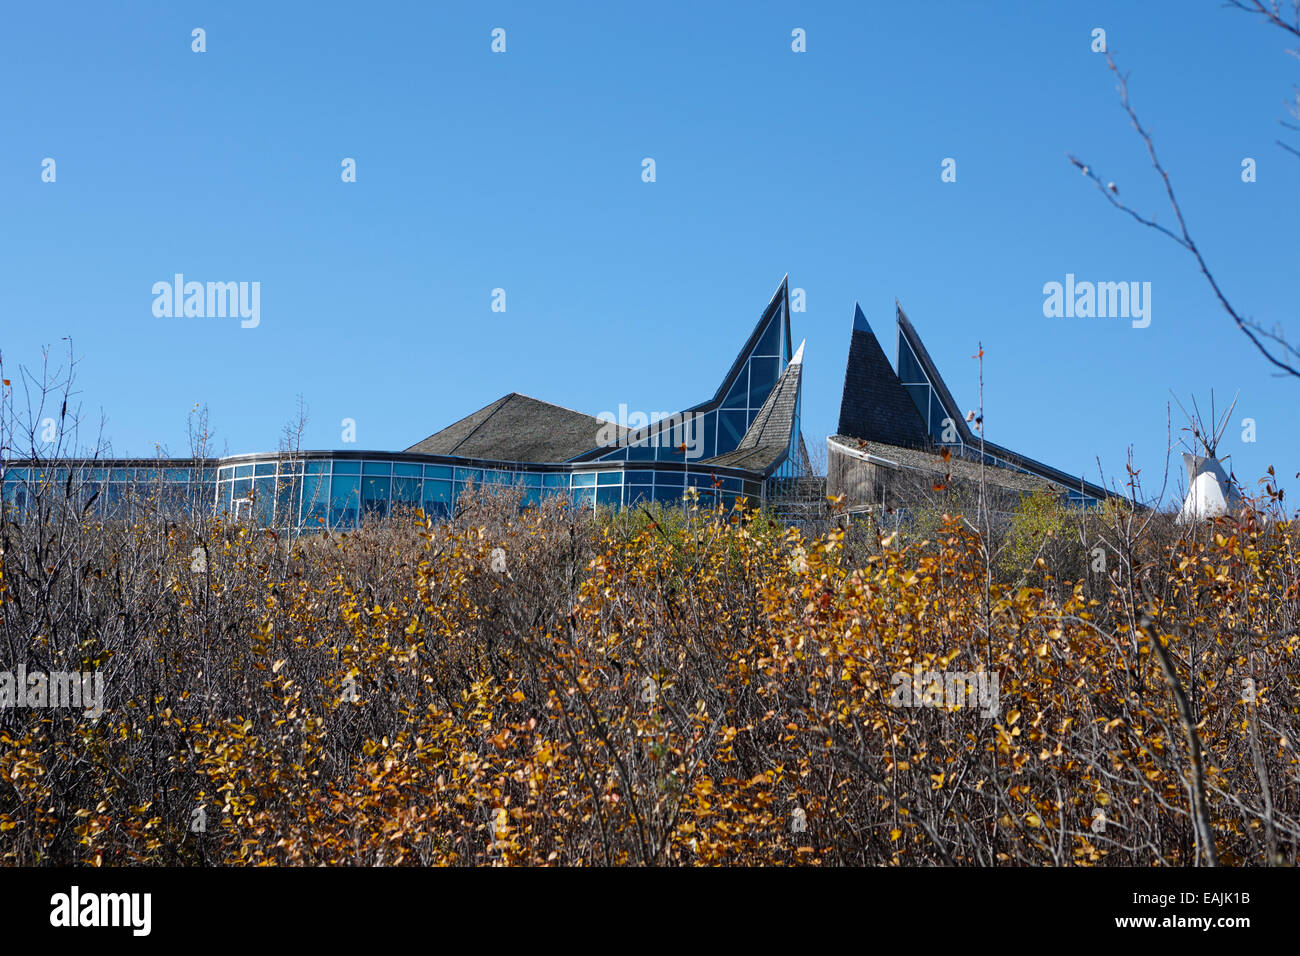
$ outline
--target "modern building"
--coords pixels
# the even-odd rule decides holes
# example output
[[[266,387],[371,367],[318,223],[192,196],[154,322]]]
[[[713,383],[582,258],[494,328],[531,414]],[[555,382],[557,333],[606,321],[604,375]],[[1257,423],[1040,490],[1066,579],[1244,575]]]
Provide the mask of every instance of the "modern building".
[[[1050,489],[1076,505],[1090,507],[1112,495],[1104,488],[984,439],[971,428],[966,415],[957,404],[911,322],[896,301],[897,369],[892,367],[860,307],[856,304],[837,433],[828,439],[827,495],[840,498],[844,511],[908,505],[917,486],[979,483],[1017,495],[1041,488]]]
[[[897,307],[897,369],[891,366],[860,307],[856,305],[837,433],[828,439],[828,477],[814,479],[801,429],[803,345],[793,348],[787,276],[774,294],[710,399],[654,422],[633,416],[621,423],[512,392],[401,451],[326,450],[244,454],[215,459],[0,461],[4,502],[25,512],[38,487],[55,483],[101,514],[118,515],[144,509],[178,514],[206,507],[270,527],[347,529],[406,506],[436,517],[452,514],[461,495],[471,486],[516,485],[525,504],[562,496],[578,507],[620,509],[642,502],[680,503],[693,488],[702,505],[731,504],[742,496],[792,517],[824,515],[827,495],[840,499],[844,511],[908,504],[917,487],[982,482],[1016,496],[1045,487],[1078,505],[1091,506],[1111,495],[1106,489],[988,441],[973,431],[901,306]]]
[[[512,392],[399,452],[336,450],[234,455],[208,463],[188,459],[1,462],[4,501],[22,511],[33,498],[37,483],[72,487],[102,515],[140,508],[183,511],[207,504],[267,527],[352,529],[369,515],[384,516],[399,507],[421,508],[433,517],[451,515],[461,494],[472,485],[518,485],[525,503],[539,503],[544,497],[567,496],[577,507],[618,509],[646,501],[679,502],[694,488],[702,505],[731,504],[742,495],[757,503],[779,495],[782,484],[810,471],[800,427],[803,345],[792,347],[788,281],[783,280],[711,398],[656,422],[613,422]]]

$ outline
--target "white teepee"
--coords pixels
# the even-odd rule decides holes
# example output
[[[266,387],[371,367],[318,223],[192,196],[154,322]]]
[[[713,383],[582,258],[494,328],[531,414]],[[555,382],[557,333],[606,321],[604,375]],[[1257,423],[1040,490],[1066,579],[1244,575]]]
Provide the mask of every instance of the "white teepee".
[[[1207,430],[1193,399],[1194,417],[1182,409],[1190,424],[1184,431],[1192,431],[1196,444],[1193,453],[1184,453],[1183,458],[1187,476],[1187,493],[1177,520],[1179,524],[1235,513],[1242,504],[1241,494],[1216,455],[1217,444],[1227,426],[1236,403],[1235,399],[1221,420],[1214,416],[1212,404],[1211,428]]]
[[[1217,459],[1184,453],[1183,457],[1188,479],[1188,491],[1177,521],[1183,523],[1198,519],[1207,519],[1235,512],[1241,503],[1241,496]]]

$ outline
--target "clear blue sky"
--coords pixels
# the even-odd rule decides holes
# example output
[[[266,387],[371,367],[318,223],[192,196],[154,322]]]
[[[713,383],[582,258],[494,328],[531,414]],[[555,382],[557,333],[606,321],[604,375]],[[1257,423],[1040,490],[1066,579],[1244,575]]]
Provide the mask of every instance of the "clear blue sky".
[[[673,411],[709,397],[785,272],[807,295],[808,311],[792,316],[796,340],[806,337],[804,431],[811,444],[835,429],[855,299],[893,353],[893,300],[900,299],[963,407],[977,403],[976,342],[983,341],[988,437],[1069,471],[1119,476],[1130,444],[1149,488],[1164,469],[1168,393],[1241,397],[1236,419],[1255,418],[1258,442],[1245,445],[1235,423],[1220,449],[1249,486],[1273,463],[1286,486],[1300,468],[1295,417],[1300,381],[1275,378],[1216,303],[1188,254],[1110,208],[1065,157],[1078,152],[1141,208],[1171,219],[1142,146],[1122,112],[1103,56],[1090,51],[1092,28],[1103,26],[1201,244],[1229,295],[1247,315],[1300,332],[1296,294],[1300,161],[1274,145],[1298,69],[1282,32],[1210,0],[1140,3],[431,3],[6,3],[0,13],[0,344],[8,370],[72,336],[85,408],[104,412],[114,453],[150,456],[157,441],[183,456],[186,410],[208,403],[222,448],[232,453],[272,449],[301,392],[311,409],[307,447],[401,449],[512,390],[581,410]],[[261,326],[244,330],[236,319],[155,318],[151,285],[178,272],[193,280],[261,282]],[[1153,322],[1044,318],[1042,286],[1069,273],[1093,281],[1150,281]],[[342,418],[357,420],[357,445],[341,444]],[[1242,157],[1258,160],[1258,182],[1241,182]],[[342,158],[356,158],[357,183],[340,182]],[[492,28],[507,30],[507,53],[490,52]],[[957,159],[957,183],[940,182],[943,158]],[[657,160],[657,183],[641,182],[642,157]],[[192,28],[206,29],[207,53],[191,52]],[[793,28],[807,30],[807,53],[791,52]],[[57,160],[57,182],[41,182],[43,158]],[[493,288],[506,289],[507,312],[490,311]]]

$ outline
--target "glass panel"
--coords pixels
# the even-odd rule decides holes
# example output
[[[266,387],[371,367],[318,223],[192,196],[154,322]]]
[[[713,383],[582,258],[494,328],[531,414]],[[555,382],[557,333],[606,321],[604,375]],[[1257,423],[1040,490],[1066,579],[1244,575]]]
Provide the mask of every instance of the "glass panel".
[[[576,488],[572,491],[572,498],[575,506],[579,508],[592,509],[594,505],[596,491],[594,487]]]
[[[602,486],[620,484],[622,483],[622,472],[604,472],[597,475],[597,484]]]
[[[568,473],[548,473],[543,475],[543,485],[546,487],[568,487],[570,483],[570,477]]]
[[[418,508],[421,498],[421,482],[419,478],[405,477],[394,477],[392,488],[392,499],[395,507],[400,504]]]
[[[455,470],[455,477],[456,481],[461,482],[472,480],[478,483],[482,483],[483,479],[483,470],[457,467]]]
[[[329,520],[331,527],[352,527],[357,523],[360,492],[360,477],[335,475],[331,480],[330,511]]]
[[[735,450],[747,429],[748,414],[744,411],[720,411],[719,416],[718,454],[723,454]]]
[[[363,474],[368,475],[378,475],[387,476],[391,474],[392,466],[390,462],[367,461],[363,463]]]
[[[648,485],[653,483],[654,475],[654,471],[629,471],[625,473],[625,483],[629,484]]]
[[[616,487],[602,487],[597,490],[596,495],[596,504],[598,507],[609,508],[616,510],[621,506],[622,492],[621,485]]]
[[[929,413],[928,409],[929,405],[929,396],[930,390],[928,385],[906,385],[905,388],[908,392],[917,408],[921,416],[923,421],[928,421]]]
[[[395,476],[419,478],[422,477],[423,466],[419,464],[399,463],[393,463],[393,473]]]
[[[256,464],[254,474],[257,476],[274,476],[276,473],[276,463],[273,462],[269,463],[262,463]]]
[[[249,464],[250,465],[244,465],[236,466],[235,471],[235,477],[240,478],[251,477],[253,474],[253,465]]]
[[[250,478],[233,481],[233,495],[234,499],[247,498],[251,496],[253,480]]]
[[[747,363],[740,373],[735,383],[722,404],[722,408],[745,408],[748,398],[748,370],[751,363]]]
[[[779,378],[779,358],[757,358],[750,361],[750,375],[749,406],[752,410],[760,408]]]
[[[272,523],[275,489],[275,478],[255,478],[253,491],[254,499],[254,512],[253,519],[259,526],[268,526]]]
[[[386,477],[367,476],[362,479],[362,495],[361,502],[363,515],[373,515],[381,517],[387,516],[389,509],[390,479]]]
[[[313,460],[305,462],[305,470],[306,474],[329,474],[330,468],[330,461]]]
[[[453,470],[451,466],[437,465],[426,465],[424,468],[424,478],[452,479]]]
[[[329,477],[309,474],[303,478],[303,486],[301,510],[303,525],[314,527],[323,525],[328,519]]]
[[[219,469],[220,477],[223,480],[233,478],[234,468],[230,466],[226,466]]]
[[[276,485],[275,521],[277,525],[284,526],[295,523],[298,517],[298,504],[297,500],[301,482],[301,478],[289,477],[280,479]]]
[[[572,485],[574,488],[595,486],[596,482],[596,473],[575,473],[572,477]]]
[[[361,463],[358,461],[353,461],[333,460],[333,474],[337,475],[341,474],[350,475],[359,475],[361,471]]]
[[[448,481],[426,479],[423,484],[423,508],[426,514],[431,517],[448,517],[451,512],[452,483]]]
[[[656,483],[654,491],[654,500],[663,503],[673,503],[679,501],[682,496],[682,488],[663,487]]]
[[[904,383],[928,383],[928,379],[910,347],[900,333],[899,342],[899,379]]]
[[[782,320],[783,306],[778,306],[775,310],[754,351],[753,355],[779,355]]]

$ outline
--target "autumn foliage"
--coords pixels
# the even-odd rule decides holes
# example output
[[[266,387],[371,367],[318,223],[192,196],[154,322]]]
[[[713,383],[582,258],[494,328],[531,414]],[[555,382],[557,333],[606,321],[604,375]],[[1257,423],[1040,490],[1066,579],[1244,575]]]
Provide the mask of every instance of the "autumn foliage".
[[[1161,535],[1121,508],[1078,519],[1107,556],[1105,569],[1066,581],[1042,560],[1013,574],[993,560],[974,524],[952,516],[928,539],[883,535],[864,522],[817,533],[783,529],[762,511],[642,510],[592,519],[553,502],[522,512],[508,494],[481,494],[446,523],[399,515],[352,533],[296,538],[225,522],[4,522],[0,588],[0,668],[103,671],[106,698],[98,721],[77,710],[0,709],[0,857],[6,864],[575,865],[1150,865],[1295,863],[1300,826],[1297,524],[1258,513]],[[957,673],[997,675],[997,713],[931,689],[931,677]],[[898,707],[898,675],[918,675],[925,699]]]

